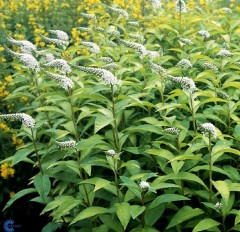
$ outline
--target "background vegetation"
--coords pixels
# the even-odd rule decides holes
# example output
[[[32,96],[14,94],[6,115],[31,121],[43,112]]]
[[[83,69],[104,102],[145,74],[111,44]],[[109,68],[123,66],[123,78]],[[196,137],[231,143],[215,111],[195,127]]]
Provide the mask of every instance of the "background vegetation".
[[[240,138],[239,113],[239,77],[240,71],[239,24],[239,3],[235,1],[185,1],[163,1],[134,1],[105,1],[95,0],[73,1],[47,1],[20,0],[16,1],[0,1],[0,33],[5,36],[0,37],[0,85],[1,113],[0,117],[1,145],[1,189],[0,196],[3,215],[1,223],[8,218],[15,219],[23,231],[31,228],[37,231],[167,231],[240,231],[239,192],[239,142]],[[57,30],[65,31],[70,38],[65,40],[65,34],[59,34]],[[29,40],[32,46],[22,41]],[[24,212],[21,219],[18,212]]]

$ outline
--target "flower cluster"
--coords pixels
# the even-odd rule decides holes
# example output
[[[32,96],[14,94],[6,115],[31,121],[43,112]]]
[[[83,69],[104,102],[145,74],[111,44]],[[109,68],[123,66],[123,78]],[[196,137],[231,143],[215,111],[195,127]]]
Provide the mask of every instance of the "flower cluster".
[[[204,62],[202,66],[204,69],[210,69],[215,72],[218,71],[218,67],[215,65],[209,62]]]
[[[202,132],[205,136],[209,136],[210,135],[214,137],[212,138],[216,138],[217,134],[217,131],[215,126],[211,123],[203,123],[205,124],[201,124],[199,125],[201,130],[204,132]]]
[[[220,50],[217,54],[218,56],[223,57],[228,57],[232,56],[232,53],[229,51],[225,49]]]
[[[193,43],[190,39],[186,38],[179,38],[179,41],[184,44],[187,45],[193,45]]]
[[[87,47],[88,50],[92,53],[96,53],[97,54],[101,52],[99,46],[96,44],[92,42],[84,42],[84,40],[81,44]]]
[[[35,57],[30,54],[26,53],[17,53],[13,51],[8,48],[6,48],[6,51],[10,53],[12,55],[19,59],[24,63],[27,68],[37,72],[40,71],[40,66],[38,62],[35,58]]]
[[[159,74],[164,74],[166,71],[163,67],[150,61],[149,64],[153,71]]]
[[[186,13],[187,11],[187,6],[184,0],[176,0],[176,12]]]
[[[149,183],[146,181],[141,181],[139,184],[140,188],[144,190],[148,190],[150,187]]]
[[[129,17],[127,12],[125,10],[113,7],[109,7],[111,6],[107,7],[113,12],[114,12],[122,16],[127,19]]]
[[[19,47],[22,53],[26,53],[31,54],[36,52],[37,51],[37,47],[33,44],[30,42],[26,40],[16,40],[12,38],[8,37],[7,40],[10,43],[14,45]]]
[[[160,52],[154,51],[149,51],[148,49],[148,55],[151,59],[152,60],[157,58],[161,56],[162,54],[159,53],[162,52],[161,50]]]
[[[118,81],[116,77],[109,71],[102,68],[85,67],[83,66],[73,66],[80,70],[87,73],[93,74],[100,77],[106,84],[115,85],[119,84],[118,83]]]
[[[74,84],[72,80],[66,76],[65,75],[61,75],[44,71],[45,74],[58,82],[58,83],[63,89],[68,90],[74,87]]]
[[[218,91],[217,94],[217,96],[221,98],[226,100],[229,99],[229,95],[226,93],[222,91]]]
[[[75,149],[76,147],[76,141],[72,140],[68,141],[62,142],[59,142],[55,141],[56,144],[59,149],[71,148]]]
[[[112,47],[117,47],[117,44],[115,42],[111,41],[109,41],[109,46]]]
[[[17,121],[21,121],[25,126],[29,128],[33,128],[35,126],[35,122],[33,118],[29,115],[24,113],[16,113],[14,114],[4,114],[0,115],[0,119],[9,120]]]
[[[156,9],[156,10],[161,8],[161,4],[160,0],[150,0],[150,4],[151,3],[153,8]]]
[[[180,129],[176,127],[170,127],[172,128],[168,128],[164,129],[165,132],[172,135],[178,135],[180,133]]]
[[[82,16],[88,19],[96,19],[96,16],[91,14],[83,13],[81,13]]]
[[[215,209],[217,210],[221,210],[223,206],[223,204],[219,202],[218,201],[215,205]]]
[[[139,23],[134,21],[128,21],[127,24],[131,25],[129,26],[139,27]]]
[[[144,38],[142,35],[129,33],[129,37],[132,38],[136,39],[141,42],[143,43],[145,39]]]
[[[117,30],[113,28],[112,28],[108,30],[107,33],[108,35],[118,37],[120,36],[120,32]]]
[[[168,78],[173,82],[181,85],[183,89],[184,89],[190,92],[193,92],[197,90],[196,86],[193,80],[187,77],[174,77],[169,75]]]
[[[197,32],[198,35],[204,37],[206,39],[210,37],[210,33],[206,30],[201,30]]]
[[[110,64],[106,64],[106,65],[101,68],[103,68],[107,70],[114,70],[118,68],[119,67],[118,64],[114,63],[108,63]]]
[[[183,59],[179,61],[176,66],[179,67],[186,69],[192,68],[192,63],[187,59]]]
[[[66,61],[62,59],[57,59],[53,60],[43,66],[49,67],[53,67],[59,70],[60,71],[61,71],[68,74],[72,71],[70,66],[68,65],[67,61]]]
[[[69,38],[67,34],[67,33],[64,32],[60,30],[50,30],[49,32],[57,38],[52,38],[46,37],[42,35],[41,36],[45,42],[56,44],[58,46],[68,46],[69,42]]]
[[[120,42],[124,44],[124,45],[133,49],[139,54],[140,58],[141,59],[142,59],[147,55],[148,55],[149,52],[148,51],[145,47],[144,45],[137,43],[130,42],[122,39],[119,39]]]
[[[111,149],[110,149],[106,151],[106,154],[113,157],[114,156],[117,154],[115,150]]]
[[[48,62],[50,62],[54,60],[55,58],[53,54],[46,54],[45,56],[45,60]]]
[[[10,163],[8,162],[1,164],[0,168],[1,176],[3,179],[6,179],[11,176],[12,177],[14,177],[15,170],[12,168]]]
[[[232,14],[232,10],[229,8],[225,7],[221,9],[226,13],[231,14]]]
[[[100,59],[104,62],[110,64],[108,63],[112,63],[115,61],[110,57],[101,57]]]

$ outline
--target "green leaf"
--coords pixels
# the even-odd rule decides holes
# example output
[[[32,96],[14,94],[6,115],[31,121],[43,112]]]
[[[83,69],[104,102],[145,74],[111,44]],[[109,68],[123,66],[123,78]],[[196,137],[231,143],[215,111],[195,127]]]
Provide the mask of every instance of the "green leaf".
[[[122,202],[124,203],[116,203],[115,205],[116,209],[116,213],[121,223],[124,228],[125,231],[126,229],[126,228],[129,222],[131,217],[130,210],[130,204],[126,202]]]
[[[97,132],[106,126],[112,123],[114,119],[112,118],[108,118],[110,117],[101,114],[97,114],[95,121],[94,133],[96,134]]]
[[[198,208],[193,209],[193,208],[189,206],[185,206],[178,210],[178,211],[173,217],[167,227],[167,229],[171,228],[184,222],[195,217],[205,213],[204,211]]]
[[[226,204],[228,203],[229,196],[230,192],[228,184],[224,181],[212,181],[212,182],[214,186],[218,191],[221,195]]]
[[[152,203],[151,203],[149,207],[150,209],[158,206],[161,204],[165,203],[169,203],[174,201],[189,200],[190,200],[190,199],[184,196],[176,194],[163,194],[165,195],[161,195],[154,199]]]
[[[202,220],[194,227],[193,232],[206,231],[211,228],[216,227],[219,225],[220,225],[220,223],[210,218],[206,218],[208,219],[204,219]]]
[[[111,184],[111,182],[107,180],[100,178],[96,178],[95,187],[93,191],[95,192],[96,191],[107,186],[107,185]]]
[[[35,149],[33,148],[31,149],[27,148],[26,149],[22,149],[17,151],[14,155],[13,158],[12,165],[15,165],[20,162],[26,159],[26,157]]]
[[[58,223],[50,222],[48,224],[43,227],[42,232],[55,232],[59,227],[60,229],[60,225]]]
[[[71,118],[70,112],[62,110],[57,107],[53,106],[43,106],[45,107],[41,107],[37,108],[36,112],[37,111],[39,112],[43,111],[52,112],[60,114],[68,118],[68,119],[72,119]]]
[[[131,205],[130,208],[130,213],[133,219],[137,218],[139,215],[143,213],[146,208],[145,206],[133,205]]]
[[[85,219],[101,214],[105,214],[110,212],[110,210],[106,208],[102,207],[94,206],[93,207],[89,207],[83,210],[74,218],[70,224],[71,225],[81,220]]]
[[[48,176],[46,175],[37,175],[36,177],[35,175],[34,181],[34,185],[37,191],[42,199],[44,203],[46,203],[48,194],[49,194],[51,187],[51,183]]]
[[[6,204],[3,210],[3,211],[5,210],[12,205],[15,201],[24,196],[31,193],[37,192],[35,188],[27,188],[29,189],[24,189],[16,193]]]

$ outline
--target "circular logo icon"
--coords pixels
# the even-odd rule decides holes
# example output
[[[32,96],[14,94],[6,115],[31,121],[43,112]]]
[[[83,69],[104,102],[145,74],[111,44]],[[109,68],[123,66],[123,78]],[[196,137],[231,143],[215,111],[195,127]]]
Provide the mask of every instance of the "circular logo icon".
[[[14,232],[14,221],[11,219],[9,219],[5,221],[3,225],[3,227],[5,231],[6,232]]]

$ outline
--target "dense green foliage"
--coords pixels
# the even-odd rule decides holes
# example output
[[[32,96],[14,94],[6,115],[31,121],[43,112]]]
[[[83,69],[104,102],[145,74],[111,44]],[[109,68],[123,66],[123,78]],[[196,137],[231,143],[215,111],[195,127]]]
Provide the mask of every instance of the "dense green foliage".
[[[127,19],[125,11],[116,12],[105,5],[109,19],[101,28],[97,28],[98,18],[81,30],[87,30],[90,35],[89,42],[93,40],[96,44],[81,43],[77,45],[69,43],[54,30],[51,38],[42,34],[41,39],[47,44],[53,41],[57,46],[47,46],[38,51],[18,43],[10,38],[6,38],[5,51],[7,62],[4,68],[8,74],[14,72],[12,91],[5,99],[6,103],[17,102],[23,97],[28,98],[28,105],[16,107],[15,115],[5,114],[0,115],[0,120],[15,121],[11,125],[25,142],[14,155],[6,158],[1,163],[11,162],[14,167],[24,162],[32,164],[39,171],[35,176],[29,176],[29,186],[25,186],[10,199],[3,210],[8,210],[20,198],[28,194],[32,201],[42,205],[42,214],[48,215],[53,220],[43,228],[42,232],[48,232],[63,228],[67,231],[117,231],[143,231],[147,232],[158,231],[170,232],[181,231],[240,231],[239,190],[240,192],[239,157],[240,128],[239,121],[240,74],[239,35],[240,29],[239,12],[224,8],[218,8],[217,0],[215,5],[207,5],[201,8],[185,10],[181,5],[176,11],[163,5],[159,10],[149,5],[147,10],[151,10],[154,19],[161,17],[161,23],[156,27],[146,26],[145,22],[131,23],[131,14]],[[89,49],[89,54],[78,56],[78,50]],[[53,63],[58,59],[65,59],[65,64]],[[21,68],[17,70],[12,68],[17,65]]]

